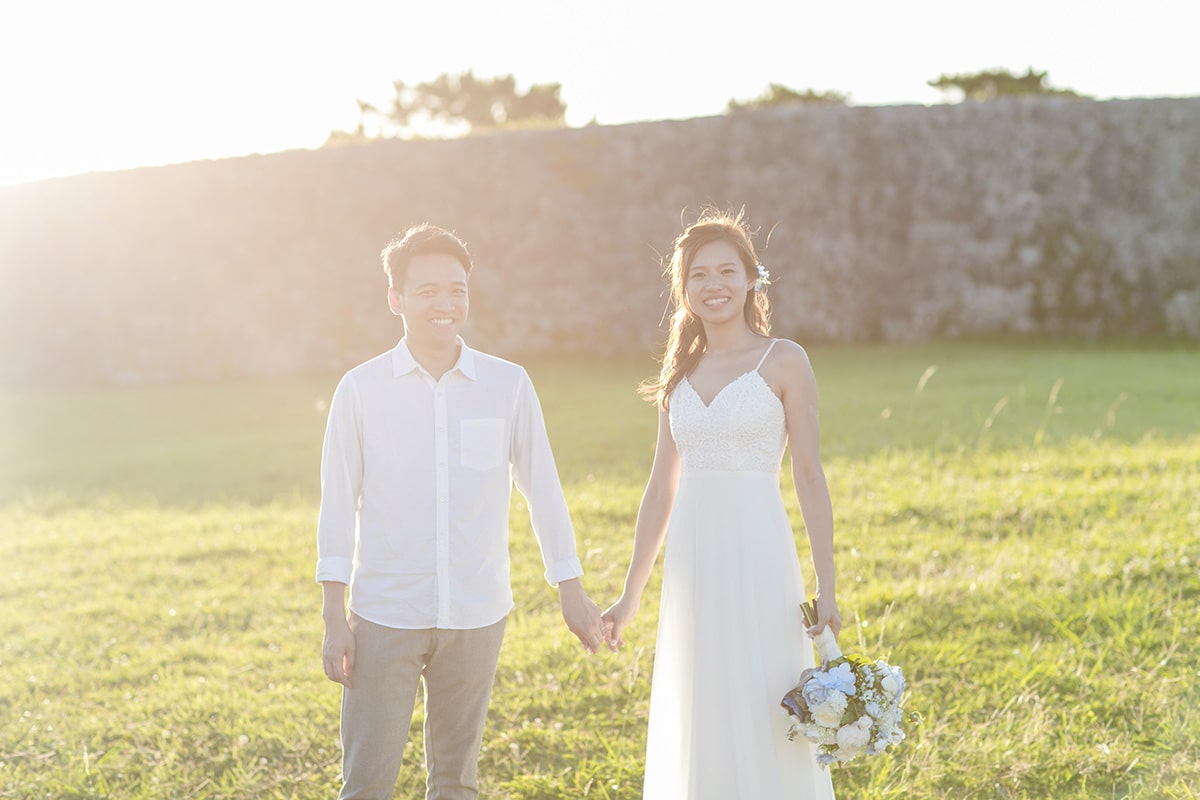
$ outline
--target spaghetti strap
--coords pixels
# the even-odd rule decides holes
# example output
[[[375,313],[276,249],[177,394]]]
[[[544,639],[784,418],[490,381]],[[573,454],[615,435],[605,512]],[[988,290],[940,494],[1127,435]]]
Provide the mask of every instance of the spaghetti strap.
[[[754,369],[755,373],[759,370],[774,346],[779,339],[772,339],[766,350],[763,355]]]

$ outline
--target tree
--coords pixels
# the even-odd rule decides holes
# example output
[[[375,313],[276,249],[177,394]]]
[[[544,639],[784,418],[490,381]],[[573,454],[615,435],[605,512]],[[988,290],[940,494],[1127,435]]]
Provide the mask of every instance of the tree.
[[[493,78],[479,78],[469,70],[461,75],[442,74],[430,81],[412,84],[399,80],[393,82],[395,95],[389,107],[383,109],[359,99],[360,121],[354,132],[334,132],[330,138],[331,143],[347,139],[420,135],[457,135],[502,127],[525,126],[559,127],[565,125],[566,106],[560,99],[561,83],[534,84],[524,92],[519,91],[512,74]]]
[[[733,112],[748,109],[792,105],[848,105],[848,95],[834,91],[819,92],[809,89],[800,92],[778,83],[770,83],[768,87],[756,97],[744,102],[733,99],[728,100],[727,110]]]
[[[926,83],[947,95],[960,94],[962,99],[973,101],[993,100],[999,97],[1012,96],[1055,95],[1089,99],[1085,96],[1070,89],[1053,88],[1047,83],[1047,71],[1037,72],[1031,68],[1023,75],[1015,75],[1008,70],[996,69],[964,74],[952,75],[944,74]]]

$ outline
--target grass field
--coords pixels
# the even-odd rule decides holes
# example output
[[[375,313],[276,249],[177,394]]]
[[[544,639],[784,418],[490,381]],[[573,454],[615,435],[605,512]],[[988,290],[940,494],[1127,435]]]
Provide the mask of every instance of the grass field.
[[[835,508],[843,646],[889,657],[910,677],[910,706],[926,720],[894,753],[833,770],[839,798],[1107,798],[1197,798],[1200,786],[1200,350],[1178,346],[959,343],[950,345],[811,348],[821,388],[824,456]],[[332,798],[338,785],[338,689],[320,674],[319,588],[313,581],[318,455],[326,405],[337,375],[281,382],[0,394],[0,798]],[[514,587],[519,604],[510,621],[481,761],[485,797],[639,799],[657,603],[646,601],[621,653],[585,657],[562,625],[517,496],[513,516]],[[647,360],[531,362],[575,521],[588,590],[601,605],[616,599],[628,557],[636,508],[652,456],[655,416],[633,389],[655,366]],[[422,797],[420,714],[416,714],[398,797]],[[799,510],[788,495],[807,576],[811,578]]]

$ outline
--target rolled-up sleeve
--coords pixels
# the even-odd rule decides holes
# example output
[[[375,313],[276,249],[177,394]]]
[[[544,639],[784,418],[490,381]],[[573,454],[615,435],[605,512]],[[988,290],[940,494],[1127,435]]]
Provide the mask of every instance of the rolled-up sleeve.
[[[577,555],[574,531],[557,471],[542,412],[534,387],[527,374],[523,370],[517,389],[511,457],[513,481],[529,506],[532,526],[540,548],[545,568],[545,579],[553,586],[564,580],[582,576],[583,570]]]
[[[331,581],[349,584],[352,575],[357,511],[362,487],[363,463],[361,405],[352,375],[347,374],[340,382],[331,401],[323,447],[321,466],[321,499],[318,523],[316,581],[321,582]]]

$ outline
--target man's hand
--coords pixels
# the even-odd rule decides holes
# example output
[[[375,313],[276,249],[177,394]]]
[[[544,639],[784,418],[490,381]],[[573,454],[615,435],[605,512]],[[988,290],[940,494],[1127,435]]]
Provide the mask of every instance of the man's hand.
[[[325,630],[322,648],[322,658],[324,673],[331,680],[350,689],[355,660],[356,640],[348,621],[345,600],[346,584],[334,582],[322,582],[323,599],[322,614]]]
[[[355,638],[347,619],[343,616],[326,619],[322,653],[323,670],[330,680],[350,688],[354,668],[356,644]]]
[[[562,615],[570,631],[575,634],[589,654],[594,654],[599,650],[605,638],[605,624],[602,619],[600,608],[587,595],[579,578],[561,581],[558,585]]]

